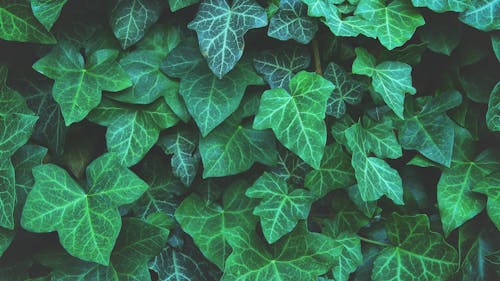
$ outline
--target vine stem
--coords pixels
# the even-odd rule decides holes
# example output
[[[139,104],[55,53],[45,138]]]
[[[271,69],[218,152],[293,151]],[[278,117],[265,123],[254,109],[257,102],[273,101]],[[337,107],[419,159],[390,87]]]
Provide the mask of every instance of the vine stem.
[[[321,60],[320,55],[318,42],[316,37],[314,37],[312,41],[313,57],[314,58],[315,72],[319,74],[320,75],[322,75],[322,71]]]
[[[373,240],[363,237],[359,236],[360,240],[368,243],[384,247],[388,247],[391,246],[391,245],[381,242]]]

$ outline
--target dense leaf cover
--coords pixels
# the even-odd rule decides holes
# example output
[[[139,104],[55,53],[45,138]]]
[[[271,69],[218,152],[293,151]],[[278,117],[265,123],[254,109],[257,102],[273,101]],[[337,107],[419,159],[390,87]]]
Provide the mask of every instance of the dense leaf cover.
[[[45,281],[73,280],[250,281],[395,281],[500,280],[500,0],[21,0],[0,0],[0,280]]]

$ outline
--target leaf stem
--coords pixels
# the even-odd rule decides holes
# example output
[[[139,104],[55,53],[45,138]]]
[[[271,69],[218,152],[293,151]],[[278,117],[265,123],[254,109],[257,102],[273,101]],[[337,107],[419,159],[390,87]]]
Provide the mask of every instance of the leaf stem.
[[[320,75],[322,75],[322,69],[320,55],[319,49],[318,42],[316,37],[314,37],[312,41],[313,57],[314,58],[315,72],[319,74]]]
[[[368,243],[384,247],[387,247],[391,246],[391,245],[381,242],[370,239],[360,236],[359,235],[360,240]]]

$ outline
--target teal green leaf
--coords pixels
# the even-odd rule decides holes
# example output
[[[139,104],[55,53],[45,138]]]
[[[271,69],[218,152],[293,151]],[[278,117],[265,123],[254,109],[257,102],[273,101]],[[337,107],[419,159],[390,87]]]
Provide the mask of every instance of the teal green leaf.
[[[425,23],[424,19],[416,9],[410,4],[408,0],[398,0],[392,1],[386,6],[385,1],[381,0],[361,0],[356,8],[355,15],[359,15],[372,24],[374,29],[374,33],[379,40],[381,44],[389,50],[402,46],[409,40],[411,39],[416,29]]]
[[[332,237],[342,236],[343,233],[353,234],[358,232],[363,227],[367,226],[371,220],[361,211],[358,208],[345,192],[335,192],[331,204],[332,212],[334,215],[333,219],[329,218],[322,220],[322,232]]]
[[[261,199],[260,203],[253,209],[253,214],[259,216],[264,235],[268,243],[273,243],[279,240],[280,238],[289,233],[295,228],[299,220],[303,220],[308,217],[312,202],[316,199],[312,193],[303,189],[299,189],[289,190],[289,186],[285,180],[275,175],[265,172],[245,193],[248,197]]]
[[[254,120],[254,128],[259,129],[271,128],[280,142],[289,149],[314,168],[319,168],[326,142],[326,126],[324,121],[326,108],[326,102],[334,87],[332,83],[317,74],[302,71],[293,77],[290,83],[290,93],[281,88],[268,90],[262,95],[259,111]]]
[[[255,130],[249,125],[241,125],[241,117],[237,112],[209,134],[208,136],[200,139],[199,148],[204,168],[203,173],[203,178],[212,177],[219,177],[237,174],[247,170],[256,162],[271,166],[277,163],[277,154],[274,136],[270,130]]]
[[[3,238],[5,247],[8,247],[11,239],[7,232],[14,229],[14,215],[16,200],[15,172],[13,165],[7,157],[5,162],[4,160],[0,161],[0,188],[1,186],[0,195],[0,208],[1,212],[0,217],[0,228],[4,233],[5,238]],[[5,156],[1,155],[2,159]]]
[[[411,281],[424,280],[447,280],[458,269],[458,256],[455,249],[447,243],[441,235],[430,230],[428,217],[425,215],[403,216],[393,213],[386,223],[386,230],[391,245],[380,252],[375,260],[372,275],[373,280],[378,281],[407,280]]]
[[[354,234],[342,233],[335,238],[336,244],[341,246],[342,252],[341,254],[337,256],[332,271],[335,280],[341,281],[345,281],[349,280],[350,274],[356,271],[358,267],[362,264],[363,259],[363,255],[361,251],[361,244],[360,240],[358,236]]]
[[[125,204],[129,204],[137,200],[147,188],[147,184],[128,169],[120,165],[117,157],[113,154],[105,154],[92,162],[87,168],[87,183],[89,187],[86,191],[61,168],[52,164],[41,165],[34,168],[33,173],[35,180],[35,185],[29,194],[22,214],[21,223],[24,229],[37,233],[57,231],[61,244],[70,254],[83,260],[96,262],[107,266],[110,261],[110,256],[121,227],[121,219],[118,207]]]
[[[47,155],[47,149],[41,146],[28,144],[20,148],[11,158],[13,166],[15,170],[15,181],[16,189],[17,205],[22,207],[23,206],[27,196],[31,190],[34,184],[34,179],[32,173],[32,169],[37,166],[42,164],[44,159]]]
[[[194,180],[198,170],[200,159],[199,152],[196,150],[198,145],[198,135],[192,130],[178,128],[175,132],[164,136],[160,137],[158,144],[168,156],[172,154],[171,163],[173,174],[180,179],[185,186],[190,186],[193,181]]]
[[[459,20],[468,25],[480,30],[485,31],[491,31],[500,29],[500,0],[476,0],[471,2],[471,6],[464,12],[459,15]]]
[[[486,123],[488,127],[491,131],[500,131],[500,83],[497,83],[491,93],[489,99],[488,106],[488,110],[486,114]]]
[[[362,34],[368,37],[375,38],[376,36],[372,23],[359,16],[350,16],[342,17],[339,7],[336,6],[338,1],[312,0],[301,0],[308,5],[308,15],[312,17],[322,17],[322,22],[326,24],[332,33],[336,36],[355,37]]]
[[[44,27],[48,30],[50,30],[59,17],[62,9],[68,0],[31,0],[31,7],[33,14]]]
[[[254,65],[257,72],[261,75],[271,88],[283,88],[287,89],[292,78],[296,73],[309,67],[311,60],[311,56],[306,48],[297,46],[282,49],[267,51],[263,52],[254,58]]]
[[[194,20],[189,23],[187,27],[197,32],[199,44],[201,52],[208,62],[209,67],[216,77],[221,78],[233,69],[242,56],[244,44],[244,36],[248,30],[263,27],[268,24],[267,17],[265,9],[258,5],[255,0],[234,0],[231,5],[224,0],[204,0],[200,5],[198,12]]]
[[[105,49],[99,50],[91,54],[86,63],[76,47],[66,42],[61,42],[47,55],[36,62],[33,66],[35,70],[48,77],[55,80],[52,91],[55,101],[59,104],[67,126],[73,123],[83,120],[92,109],[96,107],[100,103],[102,90],[117,92],[133,85],[127,75],[115,61],[119,53],[115,50]]]
[[[244,59],[228,74],[221,79],[217,78],[208,68],[200,55],[198,50],[188,44],[179,46],[171,52],[162,66],[162,70],[170,76],[174,77],[181,78],[180,89],[180,93],[186,104],[188,111],[194,119],[203,137],[207,136],[213,129],[219,125],[237,109],[248,85],[259,85],[263,84],[262,78],[256,74],[249,60]]]
[[[334,63],[329,63],[324,72],[324,78],[332,82],[336,87],[328,99],[326,114],[338,118],[342,117],[346,112],[346,104],[355,105],[360,103],[364,92],[368,91],[367,85],[364,84],[360,79],[349,74],[340,66]]]
[[[28,42],[46,44],[54,44],[57,42],[54,36],[47,31],[42,24],[39,23],[37,19],[33,15],[27,0],[21,2],[17,1],[1,0],[0,3],[0,38],[6,40],[11,41]]]
[[[426,7],[436,12],[441,13],[450,11],[459,12],[463,12],[471,7],[471,0],[412,0],[412,4],[416,7]]]
[[[403,115],[404,105],[405,93],[416,94],[416,89],[412,85],[412,79],[411,75],[412,67],[406,63],[391,61],[385,61],[375,66],[375,60],[372,55],[362,48],[356,48],[356,52],[357,56],[355,61],[353,62],[352,71],[356,74],[366,75],[372,78],[372,85],[374,89],[383,99],[388,106],[393,110],[396,115],[402,119],[404,119]]]
[[[361,197],[365,201],[374,201],[385,195],[399,205],[403,205],[403,194],[402,181],[397,171],[388,165],[384,160],[374,157],[368,157],[368,152],[372,150],[371,145],[367,145],[367,139],[365,129],[361,127],[361,124],[357,123],[345,131],[346,137],[348,141],[348,145],[352,152],[352,165],[354,169]]]
[[[125,49],[142,39],[146,32],[159,18],[162,8],[162,1],[158,0],[118,0],[110,15],[110,24],[116,37],[120,42],[123,49]]]
[[[500,35],[498,35],[492,34],[491,36],[492,48],[495,54],[498,61],[500,62]]]
[[[449,167],[451,163],[454,139],[454,123],[444,112],[448,109],[444,103],[444,108],[440,108],[439,99],[451,105],[453,107],[459,105],[462,100],[461,95],[455,91],[448,91],[435,98],[431,98],[427,103],[422,106],[422,110],[401,122],[399,129],[399,137],[402,147],[406,149],[412,149],[416,150],[429,159],[444,166]]]
[[[500,168],[499,158],[494,152],[487,150],[478,155],[474,158],[461,150],[468,149],[467,146],[472,147],[474,146],[470,139],[470,134],[463,142],[464,137],[455,132],[456,138],[452,162],[450,168],[443,171],[437,186],[437,200],[444,232],[447,235],[465,222],[478,214],[484,209],[486,201],[484,197],[479,194],[472,191],[472,188],[487,175]]]
[[[139,107],[129,107],[124,104],[104,99],[100,105],[94,109],[88,117],[93,122],[108,127],[106,134],[106,141],[109,152],[115,152],[122,165],[129,167],[139,162],[154,145],[158,141],[159,137],[160,131],[166,129],[175,125],[178,121],[177,117],[163,100],[159,100],[152,104]]]
[[[354,172],[351,165],[349,156],[342,150],[342,146],[336,143],[334,143],[325,147],[324,157],[321,162],[320,168],[309,172],[306,176],[305,181],[305,185],[317,198],[321,198],[329,192],[336,189],[348,187],[354,183]]]
[[[195,4],[199,2],[199,0],[168,0],[169,6],[171,11],[174,12],[175,12],[186,7],[188,7]]]
[[[293,232],[271,246],[260,240],[258,235],[239,228],[228,238],[230,244],[233,249],[233,253],[227,259],[222,281],[267,280],[291,280],[302,281],[317,280],[318,276],[327,272],[335,262],[337,257],[342,253],[341,245],[333,239],[325,235],[308,231],[304,224],[300,224]]]
[[[472,191],[477,192],[484,194],[488,197],[487,202],[487,212],[490,218],[498,229],[500,230],[500,172],[496,172],[491,174],[484,178],[472,187]]]
[[[8,248],[11,244],[14,239],[16,233],[15,231],[2,228],[0,228],[0,259],[4,253]],[[0,169],[0,174],[1,172],[1,167]],[[0,182],[1,184],[2,180],[0,180]],[[0,272],[0,276],[2,276],[2,275]],[[1,273],[1,268],[0,271]]]
[[[307,44],[311,41],[318,30],[318,26],[316,21],[307,15],[307,5],[300,0],[282,0],[279,4],[279,10],[272,17],[269,22],[268,36],[284,41],[292,39],[302,44]]]
[[[378,123],[373,121],[369,118],[365,118],[365,125],[362,130],[362,134],[365,140],[364,145],[366,149],[365,151],[374,153],[377,157],[382,158],[388,158],[395,159],[401,157],[403,154],[399,143],[393,130],[392,122],[388,120],[382,121]]]
[[[176,211],[175,217],[180,224],[183,230],[189,234],[192,238],[205,257],[222,269],[224,268],[226,259],[231,252],[231,248],[228,243],[228,238],[233,235],[234,228],[240,227],[249,232],[254,229],[258,218],[252,215],[252,211],[255,205],[255,201],[244,196],[244,192],[248,186],[246,182],[238,181],[228,188],[224,193],[221,205],[204,201],[202,198],[195,194],[191,195],[184,200]]]
[[[278,146],[278,160],[277,165],[269,169],[271,173],[278,176],[282,178],[288,182],[293,184],[297,186],[303,186],[304,182],[307,172],[311,170],[311,167],[304,162],[304,161],[288,150],[286,148]]]
[[[160,22],[152,26],[150,30],[146,34],[142,40],[138,42],[135,46],[137,50],[148,51],[153,51],[160,54],[164,56],[168,55],[174,48],[178,46],[181,41],[182,33],[180,27],[175,25]]]

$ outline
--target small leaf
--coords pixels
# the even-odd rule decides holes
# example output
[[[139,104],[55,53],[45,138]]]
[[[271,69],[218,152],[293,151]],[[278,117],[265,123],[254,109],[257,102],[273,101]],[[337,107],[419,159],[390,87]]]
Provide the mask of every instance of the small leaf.
[[[31,8],[35,17],[37,18],[39,22],[43,24],[44,27],[48,30],[50,30],[59,17],[60,14],[63,7],[67,2],[69,0],[49,0],[51,1],[43,0],[31,0]]]
[[[284,41],[291,39],[303,44],[308,44],[313,38],[318,29],[317,22],[307,15],[307,6],[300,0],[282,0],[279,5],[279,9],[276,14],[274,14],[270,20],[269,25],[268,36]]]

